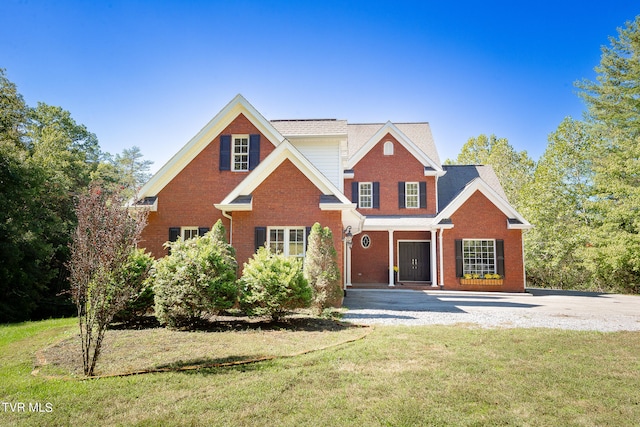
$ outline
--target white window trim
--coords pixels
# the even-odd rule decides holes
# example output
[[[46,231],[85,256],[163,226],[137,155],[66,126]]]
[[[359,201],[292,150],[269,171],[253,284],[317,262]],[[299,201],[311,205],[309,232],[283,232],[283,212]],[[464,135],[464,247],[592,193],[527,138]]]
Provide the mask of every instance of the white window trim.
[[[464,249],[465,245],[465,242],[469,242],[471,241],[475,242],[480,241],[489,241],[493,242],[493,272],[484,272],[484,274],[497,274],[497,250],[496,239],[484,238],[475,238],[473,239],[463,239],[462,251],[463,267],[463,274],[473,274],[475,273],[470,273],[466,271],[466,267],[467,263],[466,262]]]
[[[182,228],[181,226],[180,238],[181,236],[182,240],[186,240],[188,239],[186,236],[187,232],[194,232],[195,230],[195,234],[194,234],[188,238],[199,236],[199,228],[196,226],[183,226]]]
[[[270,227],[267,227],[267,239],[266,246],[270,248],[271,246],[271,230],[284,230],[284,248],[283,255],[288,256],[293,256],[299,258],[304,258],[306,255],[306,239],[307,241],[306,231],[305,227],[295,227],[274,226]],[[302,243],[303,247],[302,255],[289,255],[290,243],[289,239],[291,230],[292,230],[302,231],[303,239]]]
[[[392,141],[387,141],[384,143],[383,150],[383,155],[388,156],[390,156],[394,154],[394,145]]]
[[[367,248],[368,250],[371,246],[372,242],[370,235],[366,234],[363,234],[361,238],[361,247],[366,250]],[[369,243],[366,247],[364,243],[366,237],[366,240],[367,238]]]
[[[232,134],[231,149],[231,171],[245,172],[249,171],[249,166],[250,144],[250,138],[249,134]],[[237,139],[247,139],[247,151],[246,155],[247,159],[247,165],[246,169],[236,169],[236,163],[235,158],[236,154],[235,150],[236,144]]]
[[[420,186],[419,182],[405,182],[405,208],[410,209],[416,209],[420,208]],[[408,190],[409,185],[415,185],[416,187],[416,206],[409,206],[408,199],[409,201],[409,195],[410,197]]]
[[[369,209],[373,208],[373,183],[371,182],[361,182],[359,183],[358,184],[358,208]],[[370,190],[370,192],[368,196],[369,198],[369,206],[364,206],[362,202],[363,201],[363,197],[362,190],[363,185],[368,185]]]

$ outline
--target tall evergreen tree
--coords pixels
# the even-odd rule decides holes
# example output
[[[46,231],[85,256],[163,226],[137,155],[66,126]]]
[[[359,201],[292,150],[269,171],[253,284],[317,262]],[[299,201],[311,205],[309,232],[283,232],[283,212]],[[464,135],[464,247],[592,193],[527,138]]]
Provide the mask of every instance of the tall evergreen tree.
[[[595,69],[597,73],[596,81],[585,80],[577,84],[588,106],[588,117],[598,128],[603,138],[603,146],[596,159],[594,181],[595,189],[594,205],[602,221],[595,231],[594,240],[596,255],[593,260],[599,274],[601,283],[618,283],[630,292],[640,292],[640,14],[632,21],[627,22],[623,28],[618,28],[618,38],[610,37],[610,46],[603,47],[600,64]]]

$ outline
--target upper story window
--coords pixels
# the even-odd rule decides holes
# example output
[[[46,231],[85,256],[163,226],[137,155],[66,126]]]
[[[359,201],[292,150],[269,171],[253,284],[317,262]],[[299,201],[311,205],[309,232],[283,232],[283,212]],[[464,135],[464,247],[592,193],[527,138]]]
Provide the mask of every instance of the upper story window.
[[[398,182],[398,193],[399,207],[400,209],[409,208],[427,208],[427,187],[426,182]]]
[[[305,253],[305,227],[283,227],[279,228],[275,227],[270,227],[268,230],[268,237],[267,244],[272,252],[282,254],[286,256],[304,257]]]
[[[380,209],[380,182],[352,182],[352,190],[351,199],[352,203],[356,203],[358,208],[367,208]]]
[[[233,148],[232,171],[249,171],[249,135],[233,135],[232,139],[233,141]]]
[[[389,141],[386,141],[384,144],[383,154],[386,156],[393,155],[394,153],[394,147],[393,142]]]
[[[359,193],[358,208],[373,208],[373,184],[370,182],[359,182]]]
[[[230,171],[246,172],[255,169],[258,165],[260,161],[260,134],[255,134],[247,135],[239,134],[231,135],[220,135],[219,171]]]
[[[406,182],[405,185],[405,208],[419,208],[419,186],[418,182]]]

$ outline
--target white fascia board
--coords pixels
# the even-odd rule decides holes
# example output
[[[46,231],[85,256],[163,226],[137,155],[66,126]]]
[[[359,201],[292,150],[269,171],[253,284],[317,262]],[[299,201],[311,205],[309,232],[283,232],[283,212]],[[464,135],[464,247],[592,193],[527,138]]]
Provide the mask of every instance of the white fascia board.
[[[530,226],[529,222],[525,219],[505,200],[487,184],[480,178],[476,178],[468,184],[460,194],[443,210],[436,216],[436,223],[445,218],[449,218],[477,191],[479,191],[486,197],[501,211],[509,218],[517,218],[522,224],[519,226]]]
[[[326,211],[339,210],[348,210],[355,209],[357,208],[357,204],[353,203],[347,203],[349,204],[341,203],[321,203],[319,204],[320,210]]]
[[[221,203],[217,204],[214,204],[214,207],[222,211],[252,211],[252,203],[243,204],[235,203]]]
[[[284,160],[288,159],[319,189],[325,194],[331,194],[336,196],[340,200],[341,204],[351,205],[352,203],[322,173],[292,145],[286,138],[282,143],[249,174],[219,205],[228,205],[237,197],[243,195],[250,195]]]
[[[234,99],[227,104],[219,113],[169,160],[140,190],[140,197],[155,196],[185,167],[219,134],[237,117],[242,113],[274,146],[278,146],[285,138],[239,93]]]
[[[353,210],[342,210],[341,215],[343,230],[350,226],[351,227],[351,231],[354,235],[358,234],[362,232],[365,219],[365,217],[356,210],[352,209]]]
[[[533,228],[535,227],[531,224],[527,222],[520,224],[511,224],[507,218],[507,229],[513,229],[528,230]]]
[[[417,159],[425,166],[430,166],[436,171],[443,172],[441,167],[436,164],[401,131],[390,121],[389,121],[379,129],[347,162],[346,169],[353,169],[358,162],[369,152],[374,145],[381,141],[382,137],[389,133],[397,140]]]

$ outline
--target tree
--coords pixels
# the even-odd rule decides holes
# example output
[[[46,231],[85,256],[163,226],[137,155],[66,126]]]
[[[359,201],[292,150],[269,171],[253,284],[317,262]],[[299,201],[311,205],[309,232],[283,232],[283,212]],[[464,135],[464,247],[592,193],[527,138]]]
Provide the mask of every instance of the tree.
[[[149,169],[153,162],[149,160],[142,160],[143,156],[139,147],[134,146],[129,149],[124,149],[122,154],[116,154],[114,161],[116,168],[120,173],[120,182],[126,189],[128,194],[133,197],[142,185],[150,179],[151,175]]]
[[[71,254],[69,265],[72,298],[76,305],[79,323],[83,360],[84,375],[92,376],[99,356],[106,328],[116,314],[123,309],[139,287],[139,275],[134,275],[136,280],[127,280],[129,275],[125,268],[146,224],[147,211],[141,210],[132,212],[122,207],[124,202],[119,192],[107,193],[97,186],[92,186],[89,191],[79,196],[76,211],[78,222],[70,248]]]
[[[627,22],[623,28],[618,28],[618,38],[609,37],[610,45],[603,47],[600,64],[595,69],[598,75],[596,81],[583,80],[577,84],[588,107],[587,117],[598,129],[603,141],[602,148],[594,163],[594,179],[595,193],[593,203],[601,222],[594,230],[594,253],[593,261],[601,282],[620,283],[627,292],[640,292],[640,103],[640,15],[633,21]]]
[[[43,298],[48,293],[48,284],[56,277],[56,272],[50,268],[49,264],[54,251],[47,238],[49,216],[47,207],[44,202],[42,189],[47,180],[42,168],[29,162],[30,153],[27,149],[25,128],[29,110],[14,84],[5,75],[5,71],[0,68],[0,295],[0,322],[8,322],[28,319],[38,308]]]
[[[559,126],[556,131],[549,136],[549,143],[545,152],[537,164],[532,182],[523,190],[522,213],[535,227],[525,234],[525,252],[528,281],[536,286],[555,287],[566,289],[591,289],[593,285],[593,272],[586,260],[592,245],[594,218],[591,202],[594,192],[594,177],[593,160],[600,151],[600,139],[591,124],[568,117]]]
[[[315,223],[312,228],[308,238],[308,247],[304,263],[304,273],[306,278],[313,290],[313,300],[312,305],[317,313],[321,313],[325,309],[332,306],[339,306],[341,300],[343,296],[343,290],[340,281],[340,272],[336,258],[337,254],[334,246],[332,232],[328,227],[322,228],[319,223]]]
[[[521,204],[522,188],[532,179],[535,163],[528,155],[526,151],[517,152],[509,143],[506,138],[497,138],[494,134],[489,137],[483,134],[475,138],[470,138],[464,145],[455,161],[446,160],[448,164],[483,164],[492,166],[511,204],[518,208]]]
[[[238,291],[236,283],[236,273],[237,263],[234,256],[234,250],[224,239],[225,231],[220,219],[211,231],[204,235],[185,240],[180,239],[174,242],[167,242],[166,247],[170,248],[170,254],[156,261],[153,275],[156,316],[161,323],[173,327],[186,327],[191,326],[205,315],[233,307],[237,299]]]
[[[240,307],[250,316],[269,316],[274,322],[283,318],[289,310],[308,307],[312,299],[312,290],[304,276],[302,268],[302,261],[296,257],[287,257],[281,254],[274,254],[267,248],[261,247],[248,262],[244,264],[244,270],[240,282]]]

